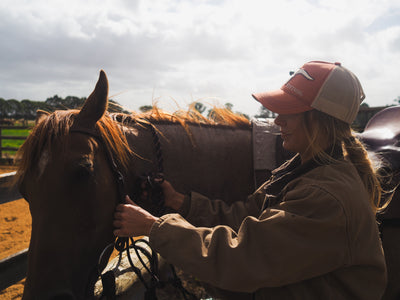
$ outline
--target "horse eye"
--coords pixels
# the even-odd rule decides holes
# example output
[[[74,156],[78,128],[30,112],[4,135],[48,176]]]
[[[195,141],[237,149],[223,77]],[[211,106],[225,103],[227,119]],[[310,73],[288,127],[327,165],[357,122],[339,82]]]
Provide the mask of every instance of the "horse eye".
[[[94,169],[93,167],[93,163],[88,161],[84,161],[86,162],[81,162],[77,165],[72,174],[74,180],[77,181],[85,181],[89,179],[93,176]]]

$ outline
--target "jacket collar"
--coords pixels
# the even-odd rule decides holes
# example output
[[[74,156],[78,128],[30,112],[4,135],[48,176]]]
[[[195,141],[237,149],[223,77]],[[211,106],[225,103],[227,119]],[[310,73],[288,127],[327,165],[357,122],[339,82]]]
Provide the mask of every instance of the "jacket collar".
[[[264,204],[264,209],[266,206],[275,205],[281,201],[281,193],[283,189],[288,183],[297,178],[320,166],[325,165],[331,164],[335,161],[343,159],[343,153],[341,145],[335,145],[332,149],[331,153],[327,154],[333,159],[324,161],[316,157],[302,164],[301,161],[300,155],[298,154],[290,160],[285,163],[280,167],[272,171],[272,176],[269,183],[264,187],[266,193],[274,199],[268,203]]]

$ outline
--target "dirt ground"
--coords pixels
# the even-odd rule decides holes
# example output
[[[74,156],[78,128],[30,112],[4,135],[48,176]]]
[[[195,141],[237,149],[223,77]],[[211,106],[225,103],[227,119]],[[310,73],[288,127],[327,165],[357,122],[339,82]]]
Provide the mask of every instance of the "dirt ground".
[[[10,255],[29,247],[31,227],[31,219],[28,205],[24,199],[19,200],[0,205],[0,260],[5,258]],[[21,299],[23,290],[24,280],[0,292],[0,300],[8,300]],[[10,166],[4,166],[0,165],[0,174],[14,171],[16,167]]]

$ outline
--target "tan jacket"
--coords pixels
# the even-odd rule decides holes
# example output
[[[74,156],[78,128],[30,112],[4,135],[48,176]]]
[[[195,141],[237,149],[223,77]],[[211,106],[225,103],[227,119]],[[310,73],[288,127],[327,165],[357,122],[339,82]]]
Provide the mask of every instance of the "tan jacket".
[[[261,211],[265,200],[269,200],[264,190],[268,182],[261,187],[244,202],[237,202],[230,206],[219,200],[212,201],[201,195],[193,192],[184,202],[188,206],[188,213],[184,218],[178,214],[163,215],[152,228],[150,235],[150,245],[168,261],[201,280],[217,288],[226,299],[347,299],[377,300],[381,298],[386,285],[386,269],[384,257],[374,213],[370,209],[367,192],[354,166],[350,162],[342,161],[331,165],[322,165],[289,182],[282,191],[282,202]]]

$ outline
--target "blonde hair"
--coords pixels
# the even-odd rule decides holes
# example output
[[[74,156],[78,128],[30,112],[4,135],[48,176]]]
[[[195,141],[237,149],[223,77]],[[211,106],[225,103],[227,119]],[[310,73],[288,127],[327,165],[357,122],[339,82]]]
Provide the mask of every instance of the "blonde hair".
[[[330,162],[335,160],[332,156],[335,147],[341,146],[343,151],[344,157],[350,161],[356,168],[361,179],[369,194],[369,201],[372,209],[376,213],[388,206],[388,201],[383,206],[381,202],[383,189],[382,188],[377,171],[374,169],[373,164],[366,150],[362,144],[353,133],[349,124],[338,119],[316,110],[312,110],[304,113],[304,124],[309,142],[309,147],[307,150],[313,156],[321,161]],[[325,144],[316,141],[326,141],[331,148],[329,149],[324,149]]]

